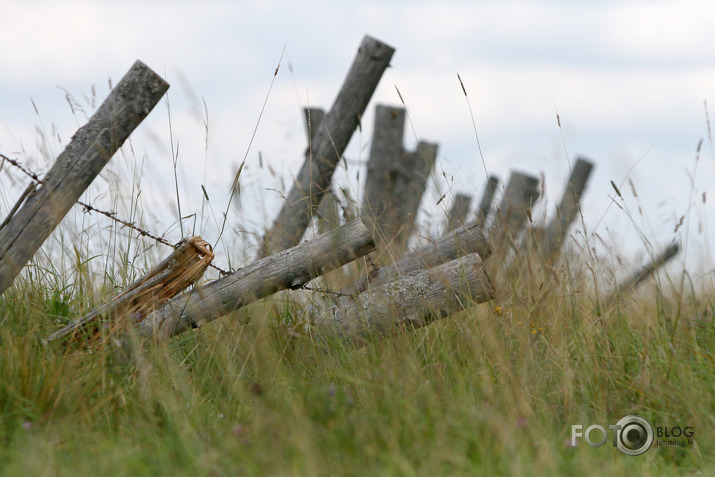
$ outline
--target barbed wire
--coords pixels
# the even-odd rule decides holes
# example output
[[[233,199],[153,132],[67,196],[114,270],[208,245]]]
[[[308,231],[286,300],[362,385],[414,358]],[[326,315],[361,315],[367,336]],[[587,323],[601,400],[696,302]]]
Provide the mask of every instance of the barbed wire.
[[[95,207],[82,201],[77,200],[77,204],[81,205],[85,212],[95,212],[105,216],[114,221],[137,232],[142,236],[152,239],[157,242],[175,249],[176,245],[169,242],[167,240],[128,221],[117,217],[116,212],[109,212]],[[8,223],[10,219],[19,208],[19,207],[36,185],[43,183],[39,176],[28,168],[24,166],[18,161],[0,153],[0,159],[2,159],[2,163],[7,162],[21,171],[35,182],[24,192],[17,203],[0,226],[0,229]],[[230,273],[213,264],[209,264],[210,267],[215,269],[223,276],[229,275]],[[3,168],[0,162],[0,170]]]

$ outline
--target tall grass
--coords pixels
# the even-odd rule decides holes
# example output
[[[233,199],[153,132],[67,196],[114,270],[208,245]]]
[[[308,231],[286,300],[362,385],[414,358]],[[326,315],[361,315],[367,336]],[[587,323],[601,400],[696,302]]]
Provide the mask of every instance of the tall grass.
[[[425,328],[355,350],[340,342],[314,342],[310,336],[290,333],[281,324],[295,304],[287,294],[254,305],[203,328],[163,343],[147,343],[137,348],[130,359],[119,359],[109,347],[81,353],[43,345],[40,340],[91,305],[90,287],[67,286],[62,279],[33,281],[28,275],[0,298],[0,465],[6,475],[105,474],[266,474],[279,475],[392,474],[396,475],[459,474],[545,475],[587,473],[656,475],[707,474],[713,471],[715,310],[707,294],[678,295],[665,283],[606,307],[598,307],[584,264],[570,263],[547,269],[535,263],[507,275],[496,302],[473,308]],[[571,424],[612,424],[625,415],[638,414],[661,426],[691,426],[696,430],[692,447],[656,446],[640,457],[628,457],[608,445],[593,449],[582,440],[576,448],[570,447]],[[82,256],[78,258],[74,278],[82,277]],[[31,276],[49,273],[38,267]]]

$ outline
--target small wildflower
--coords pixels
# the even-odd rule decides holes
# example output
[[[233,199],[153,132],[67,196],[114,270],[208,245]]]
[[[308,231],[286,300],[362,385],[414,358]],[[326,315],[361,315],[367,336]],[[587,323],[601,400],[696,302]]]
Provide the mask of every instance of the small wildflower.
[[[22,428],[25,430],[29,430],[33,427],[33,423],[30,421],[24,421],[22,424]]]
[[[502,315],[503,311],[502,312],[502,307],[498,306],[494,308],[495,312],[499,315]]]
[[[532,334],[536,334],[536,329],[532,329]]]

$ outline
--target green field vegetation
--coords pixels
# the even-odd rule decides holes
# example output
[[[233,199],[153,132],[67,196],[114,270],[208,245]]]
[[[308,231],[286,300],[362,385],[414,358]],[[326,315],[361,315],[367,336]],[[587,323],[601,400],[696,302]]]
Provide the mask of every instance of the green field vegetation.
[[[87,351],[42,344],[42,339],[107,296],[107,292],[93,291],[86,267],[88,257],[77,256],[77,266],[62,276],[35,263],[0,299],[0,467],[4,475],[585,475],[714,475],[713,432],[715,428],[715,311],[707,290],[682,292],[666,277],[607,306],[604,293],[594,290],[594,277],[607,271],[579,258],[542,268],[537,261],[501,277],[496,299],[420,329],[358,348],[303,333],[292,322],[300,305],[290,293],[279,294],[167,342],[136,344],[128,355],[119,356],[110,345]],[[656,426],[691,426],[695,432],[692,446],[655,446],[639,457],[626,456],[609,444],[593,449],[582,438],[576,448],[570,446],[571,424],[608,426],[629,413],[645,417]],[[113,270],[118,284],[128,281],[119,267]],[[120,252],[113,263],[122,263]]]

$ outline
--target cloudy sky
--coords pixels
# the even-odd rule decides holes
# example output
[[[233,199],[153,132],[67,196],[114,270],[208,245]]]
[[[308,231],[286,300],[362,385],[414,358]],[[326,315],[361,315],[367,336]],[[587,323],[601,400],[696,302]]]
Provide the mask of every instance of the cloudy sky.
[[[400,104],[396,87],[403,96],[411,120],[404,137],[408,149],[421,138],[440,143],[437,173],[424,204],[432,217],[440,217],[436,199],[442,193],[465,192],[479,198],[486,180],[475,133],[476,126],[486,168],[506,180],[512,169],[545,176],[545,213],[552,214],[572,164],[580,154],[597,162],[582,206],[588,228],[629,257],[643,248],[641,235],[658,250],[676,238],[688,243],[687,255],[710,268],[708,222],[715,221],[709,202],[715,198],[715,157],[707,123],[706,104],[715,111],[715,3],[708,1],[432,1],[304,2],[157,1],[5,0],[0,3],[0,151],[43,171],[108,92],[110,78],[115,84],[138,58],[170,81],[170,92],[132,136],[132,149],[114,160],[87,197],[97,206],[113,208],[104,190],[120,176],[124,187],[141,168],[142,199],[152,216],[148,226],[159,234],[169,230],[177,240],[172,148],[177,153],[183,215],[202,212],[202,185],[206,186],[216,217],[225,209],[232,175],[245,155],[248,163],[241,179],[241,208],[232,207],[227,222],[232,229],[258,232],[272,221],[281,203],[280,195],[300,166],[305,143],[301,112],[303,105],[330,108],[363,36],[369,33],[397,50],[346,156],[351,160],[338,177],[357,196],[360,192],[359,161],[367,159],[374,104]],[[5,215],[19,193],[6,168],[0,171],[0,215]],[[213,218],[196,230],[209,237],[217,236]],[[469,95],[466,99],[456,76],[460,74]],[[619,186],[624,199],[616,197],[610,181]],[[683,214],[691,217],[674,233]],[[278,62],[282,64],[269,93]],[[68,106],[67,94],[79,109]],[[695,150],[703,139],[698,162]]]

